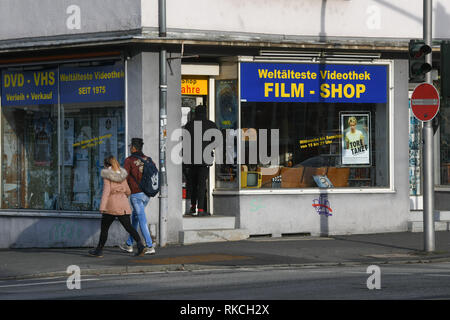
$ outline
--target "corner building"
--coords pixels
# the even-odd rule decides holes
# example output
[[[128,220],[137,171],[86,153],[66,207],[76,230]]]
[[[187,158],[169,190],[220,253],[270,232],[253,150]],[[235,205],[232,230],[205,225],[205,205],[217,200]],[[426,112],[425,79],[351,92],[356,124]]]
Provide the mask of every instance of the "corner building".
[[[260,235],[329,235],[407,231],[422,208],[420,124],[409,112],[409,97],[416,84],[408,81],[408,41],[422,38],[422,4],[401,0],[391,1],[389,5],[370,0],[348,1],[283,0],[272,3],[198,0],[194,3],[178,0],[166,1],[167,36],[159,37],[158,2],[131,0],[20,1],[4,0],[0,12],[1,130],[0,248],[94,246],[98,240],[100,216],[98,211],[102,187],[100,173],[105,155],[112,154],[123,164],[132,137],[144,138],[144,152],[159,163],[159,54],[161,47],[167,50],[167,158],[168,194],[167,243],[190,243],[222,239],[235,240]],[[223,136],[224,146],[215,152],[215,163],[210,169],[206,199],[211,217],[182,217],[189,205],[185,190],[186,183],[179,157],[179,129],[187,122],[194,107],[199,104],[207,106],[209,119],[215,121]],[[446,106],[441,106],[435,141],[436,210],[449,211],[450,156],[448,148],[450,121]],[[434,41],[450,39],[449,23],[450,4],[434,0]],[[159,198],[152,198],[146,211],[151,233],[159,243]],[[127,237],[118,223],[113,223],[107,245],[118,245]],[[433,53],[436,80],[440,70],[440,54],[437,46]]]

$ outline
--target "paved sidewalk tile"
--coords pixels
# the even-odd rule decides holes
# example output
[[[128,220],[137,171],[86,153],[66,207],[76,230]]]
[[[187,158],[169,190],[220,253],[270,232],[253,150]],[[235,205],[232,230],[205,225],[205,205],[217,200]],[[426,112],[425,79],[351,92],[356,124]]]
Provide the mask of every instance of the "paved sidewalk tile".
[[[436,252],[430,254],[423,252],[423,233],[396,233],[319,237],[311,237],[251,238],[241,241],[208,243],[185,245],[169,245],[163,248],[158,247],[155,255],[138,257],[114,247],[104,248],[104,258],[92,257],[88,255],[89,248],[44,248],[22,249],[0,249],[0,279],[40,276],[64,275],[69,265],[78,265],[84,273],[115,273],[181,270],[204,268],[227,268],[269,266],[292,266],[391,263],[395,263],[420,261],[425,262],[438,259],[450,261],[450,232],[436,232]]]

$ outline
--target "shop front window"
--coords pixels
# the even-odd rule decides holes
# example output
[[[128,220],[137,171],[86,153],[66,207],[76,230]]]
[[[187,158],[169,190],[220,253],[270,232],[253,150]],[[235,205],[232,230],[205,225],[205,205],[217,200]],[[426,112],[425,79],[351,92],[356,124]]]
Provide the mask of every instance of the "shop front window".
[[[3,177],[2,186],[2,208],[22,208],[45,209],[55,209],[58,191],[57,174],[58,163],[57,148],[57,105],[36,105],[34,106],[4,106],[2,121],[2,173]]]
[[[63,210],[98,210],[100,204],[103,179],[100,176],[100,172],[103,167],[103,159],[112,154],[122,165],[125,159],[124,126],[124,113],[123,106],[119,103],[106,103],[88,104],[72,104],[62,105],[64,111],[63,124],[64,131],[63,146],[63,163],[62,170],[64,199],[63,204]]]
[[[332,65],[308,64],[242,63],[241,68],[241,177],[241,189],[312,188],[352,188],[389,187],[389,152],[387,78],[387,66],[338,64]]]
[[[32,70],[14,70],[6,69],[2,71],[2,120],[1,124],[2,178],[2,208],[9,209],[13,208],[57,210],[96,211],[99,207],[101,197],[102,183],[100,172],[103,167],[103,159],[109,155],[114,155],[121,164],[125,158],[124,71],[121,63],[92,63],[86,66],[72,65],[56,66],[50,69],[36,67]]]

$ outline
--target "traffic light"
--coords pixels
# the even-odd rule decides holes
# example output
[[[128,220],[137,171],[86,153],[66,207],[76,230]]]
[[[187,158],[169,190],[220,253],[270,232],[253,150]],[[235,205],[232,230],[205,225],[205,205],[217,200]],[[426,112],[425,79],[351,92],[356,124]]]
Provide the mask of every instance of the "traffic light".
[[[432,50],[430,46],[426,45],[423,41],[414,40],[410,40],[409,45],[409,76],[410,82],[424,82],[426,73],[431,71],[432,67],[430,64],[425,62],[425,56],[431,53]]]

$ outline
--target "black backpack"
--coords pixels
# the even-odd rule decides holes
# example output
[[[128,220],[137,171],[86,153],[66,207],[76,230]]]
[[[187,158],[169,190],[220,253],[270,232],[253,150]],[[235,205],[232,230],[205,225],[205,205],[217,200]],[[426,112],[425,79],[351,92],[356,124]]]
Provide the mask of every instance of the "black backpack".
[[[130,172],[130,176],[135,180],[139,187],[147,196],[152,197],[156,196],[158,193],[160,188],[159,177],[159,172],[153,160],[149,157],[145,160],[139,156],[132,155],[144,163],[143,169],[143,173],[141,181],[139,183],[136,179]]]

